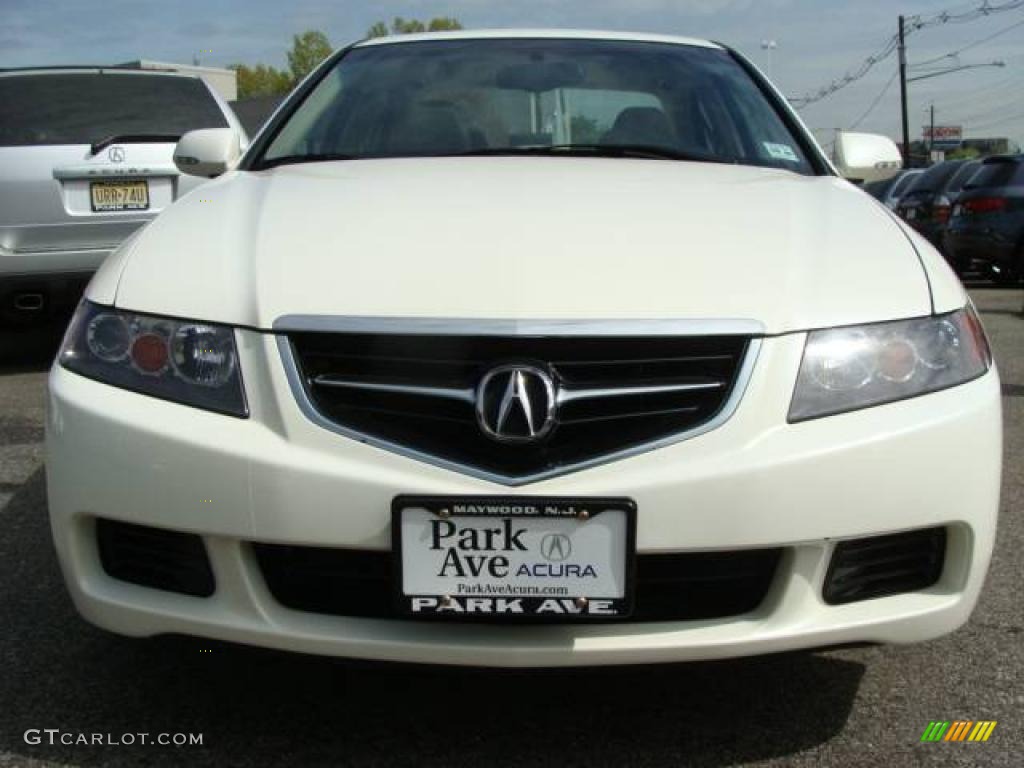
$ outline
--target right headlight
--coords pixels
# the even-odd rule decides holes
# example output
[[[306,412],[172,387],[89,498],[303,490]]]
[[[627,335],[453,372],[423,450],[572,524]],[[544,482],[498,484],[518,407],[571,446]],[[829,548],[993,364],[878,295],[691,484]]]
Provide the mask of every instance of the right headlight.
[[[244,418],[248,415],[233,329],[223,325],[123,311],[82,300],[70,324],[58,360],[63,367],[78,374],[117,387],[195,407]]]
[[[990,349],[980,322],[971,305],[949,314],[900,321],[813,331],[809,333],[788,417],[791,423],[905,399],[958,385],[983,375],[991,365]]]

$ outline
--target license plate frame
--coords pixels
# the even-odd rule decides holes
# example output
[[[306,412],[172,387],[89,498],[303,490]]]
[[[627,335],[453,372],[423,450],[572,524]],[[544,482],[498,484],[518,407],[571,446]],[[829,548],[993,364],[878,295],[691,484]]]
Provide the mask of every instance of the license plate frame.
[[[89,185],[90,204],[92,212],[99,213],[104,213],[128,211],[144,211],[149,210],[151,201],[148,181],[144,179],[134,179],[130,180],[104,181],[91,181]],[[142,190],[144,200],[140,202],[131,202],[124,200],[119,200],[113,203],[97,202],[97,191],[105,188],[114,188],[120,190]]]
[[[449,496],[399,495],[392,500],[392,555],[394,578],[393,595],[397,612],[404,617],[425,620],[466,622],[529,623],[593,623],[629,619],[635,605],[637,507],[632,499],[619,497]],[[587,599],[581,606],[575,594],[565,596],[495,595],[450,595],[458,607],[440,605],[446,595],[420,591],[406,592],[406,551],[403,540],[403,520],[406,510],[418,511],[422,523],[425,510],[432,519],[456,520],[472,518],[477,526],[482,521],[504,525],[503,520],[518,521],[538,520],[547,525],[568,529],[578,534],[586,523],[599,521],[599,528],[612,530],[618,525],[613,517],[621,516],[620,538],[612,531],[606,534],[611,542],[618,539],[621,546],[621,595],[610,597],[603,595],[579,595]],[[425,608],[415,600],[436,600],[436,606]],[[497,508],[517,509],[515,514],[502,514],[491,511]],[[542,532],[533,528],[530,547]],[[615,571],[612,553],[608,555],[610,570]],[[523,609],[520,613],[508,607],[516,603]],[[461,513],[473,507],[479,511],[469,514]],[[486,600],[491,601],[489,610],[481,607]]]

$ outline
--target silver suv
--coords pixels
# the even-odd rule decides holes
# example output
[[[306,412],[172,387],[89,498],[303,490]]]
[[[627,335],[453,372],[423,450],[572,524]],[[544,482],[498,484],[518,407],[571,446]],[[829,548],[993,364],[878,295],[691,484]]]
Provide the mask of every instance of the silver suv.
[[[93,272],[113,248],[180,196],[202,183],[202,179],[179,175],[172,158],[178,137],[196,128],[234,128],[245,146],[244,130],[226,103],[199,77],[171,72],[108,67],[62,67],[0,70],[0,327],[21,321],[46,318],[66,304],[73,304]]]

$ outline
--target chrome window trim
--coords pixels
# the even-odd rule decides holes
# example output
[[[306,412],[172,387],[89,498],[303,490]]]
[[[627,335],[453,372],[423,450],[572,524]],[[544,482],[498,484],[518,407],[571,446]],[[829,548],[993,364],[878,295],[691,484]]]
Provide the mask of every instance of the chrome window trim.
[[[279,334],[275,338],[289,385],[301,412],[317,426],[361,443],[460,474],[509,487],[518,487],[600,466],[669,446],[707,433],[721,426],[732,417],[745,393],[760,353],[763,339],[758,336],[750,338],[730,396],[715,416],[697,427],[587,460],[532,474],[519,476],[504,475],[446,459],[342,426],[324,416],[313,404],[302,382],[292,346],[287,337]],[[400,320],[401,324],[385,323],[386,332],[400,333],[409,331],[394,331],[395,327],[407,328],[417,321],[387,318],[317,318],[321,320],[338,321],[351,332],[381,332],[381,325],[375,325],[367,321]],[[451,328],[459,327],[461,335],[474,332],[480,336],[478,322],[469,320],[450,320]],[[684,323],[690,332],[677,335],[698,335],[691,321],[664,321],[678,327]],[[535,321],[500,321],[517,327],[524,326],[536,328]],[[611,321],[569,321],[570,324],[596,322],[603,326]],[[275,330],[284,330],[280,323],[289,318],[283,318],[274,325]],[[712,321],[716,323],[744,323],[752,321]],[[562,333],[545,335],[582,335],[578,333],[566,333],[563,329]],[[614,335],[635,335],[632,329],[628,332]],[[358,321],[353,325],[346,324],[352,320]],[[638,321],[648,323],[658,321]]]
[[[749,319],[532,319],[525,320],[484,318],[480,319],[359,316],[285,315],[274,321],[272,328],[275,333],[302,332],[369,333],[400,335],[453,335],[523,337],[544,336],[705,336],[728,335],[763,336],[767,330],[763,323]]]

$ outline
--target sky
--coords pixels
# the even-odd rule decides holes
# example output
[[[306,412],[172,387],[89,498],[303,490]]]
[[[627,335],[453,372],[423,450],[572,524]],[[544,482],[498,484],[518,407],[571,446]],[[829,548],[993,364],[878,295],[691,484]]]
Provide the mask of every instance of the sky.
[[[639,0],[173,0],[0,0],[0,67],[78,63],[117,63],[141,58],[186,63],[197,57],[203,65],[224,66],[233,63],[264,63],[284,68],[292,35],[308,29],[321,29],[336,48],[360,38],[372,23],[397,16],[426,19],[441,15],[457,17],[466,28],[549,27],[643,31],[709,38],[730,45],[747,55],[789,96],[803,96],[856,68],[895,34],[898,14],[927,16],[979,7],[981,0]],[[912,76],[929,70],[914,66],[995,36],[961,53],[958,62],[967,65],[1004,61],[1005,67],[982,67],[909,83],[910,138],[919,138],[934,104],[937,125],[963,125],[965,137],[1008,137],[1024,145],[1024,11],[1023,7],[967,23],[947,24],[913,32],[906,40]],[[830,141],[835,128],[853,128],[899,137],[899,87],[894,79],[898,58],[893,54],[861,79],[828,98],[801,109],[801,116],[824,144]],[[955,59],[942,59],[929,67],[957,64]],[[764,41],[774,41],[775,48],[764,48]],[[988,0],[994,6],[1006,0]]]

